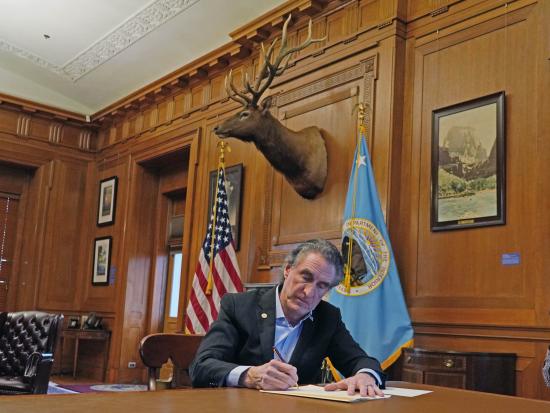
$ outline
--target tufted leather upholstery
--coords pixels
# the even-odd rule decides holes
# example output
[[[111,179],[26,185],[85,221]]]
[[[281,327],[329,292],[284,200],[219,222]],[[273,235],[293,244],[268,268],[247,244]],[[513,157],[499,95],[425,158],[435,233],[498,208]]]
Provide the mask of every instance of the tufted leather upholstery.
[[[63,321],[63,315],[51,314],[35,311],[22,311],[24,312],[0,313],[0,394],[46,393],[53,360],[53,354],[57,337],[61,329]]]

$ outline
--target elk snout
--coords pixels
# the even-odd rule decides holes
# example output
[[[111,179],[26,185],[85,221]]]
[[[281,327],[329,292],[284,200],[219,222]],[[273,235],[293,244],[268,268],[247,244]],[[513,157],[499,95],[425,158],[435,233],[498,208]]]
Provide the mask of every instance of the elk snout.
[[[229,137],[228,133],[221,128],[221,125],[218,125],[214,127],[213,130],[216,135],[221,138],[225,138]]]

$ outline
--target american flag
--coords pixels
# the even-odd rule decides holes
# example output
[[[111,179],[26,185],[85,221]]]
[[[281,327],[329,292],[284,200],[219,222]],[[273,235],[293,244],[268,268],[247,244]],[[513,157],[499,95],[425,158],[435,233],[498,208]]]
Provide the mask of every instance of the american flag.
[[[234,247],[228,211],[228,201],[225,184],[225,169],[221,166],[218,171],[217,194],[214,207],[210,218],[206,236],[201,249],[194,276],[189,302],[187,307],[185,325],[186,331],[192,334],[206,333],[213,321],[217,319],[221,297],[227,292],[239,292],[243,290],[239,269]],[[211,292],[207,292],[208,278],[211,269]],[[211,255],[213,255],[213,261],[211,266]]]

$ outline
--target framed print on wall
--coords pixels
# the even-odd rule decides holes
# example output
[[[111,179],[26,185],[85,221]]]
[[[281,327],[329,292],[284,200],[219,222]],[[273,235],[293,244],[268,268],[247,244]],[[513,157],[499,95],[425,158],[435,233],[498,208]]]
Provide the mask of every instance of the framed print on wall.
[[[116,207],[116,199],[118,178],[114,176],[100,181],[99,192],[98,208],[97,225],[100,226],[109,225],[114,223]]]
[[[500,92],[433,111],[432,118],[432,187],[431,230],[437,231],[505,224],[505,92]]]
[[[238,164],[224,169],[225,170],[227,198],[229,206],[228,212],[232,234],[235,246],[235,250],[238,251],[240,244],[240,229],[241,207],[242,192],[243,166],[242,164]],[[210,172],[209,179],[209,189],[208,204],[209,210],[208,219],[210,219],[210,215],[213,207],[213,200],[216,188],[215,183],[216,185],[217,170],[215,170]]]
[[[96,238],[94,242],[93,268],[92,275],[92,285],[109,285],[109,276],[111,260],[112,237],[106,237]]]

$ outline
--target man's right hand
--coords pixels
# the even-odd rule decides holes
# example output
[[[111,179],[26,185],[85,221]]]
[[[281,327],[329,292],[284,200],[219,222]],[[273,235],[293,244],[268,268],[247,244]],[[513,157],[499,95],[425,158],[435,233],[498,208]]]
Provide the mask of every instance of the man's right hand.
[[[277,360],[272,360],[267,363],[262,365],[249,368],[246,372],[243,373],[240,384],[245,387],[250,388],[266,390],[284,390],[297,385],[298,377],[296,367]]]

